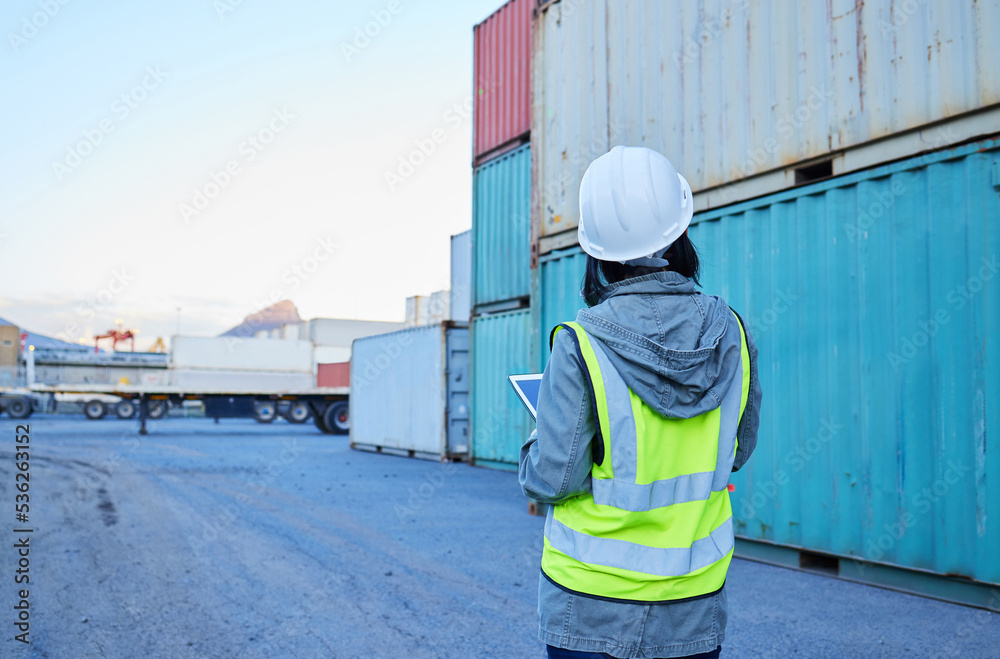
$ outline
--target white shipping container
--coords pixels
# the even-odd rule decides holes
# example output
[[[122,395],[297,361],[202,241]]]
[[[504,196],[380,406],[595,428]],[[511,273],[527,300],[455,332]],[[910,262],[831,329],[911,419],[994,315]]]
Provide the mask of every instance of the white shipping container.
[[[196,337],[178,336],[173,339],[170,358],[171,367],[175,369],[217,369],[313,373],[313,347],[310,342],[297,340],[277,341],[269,339],[226,337]]]
[[[307,338],[318,346],[329,346],[350,348],[355,339],[395,331],[405,327],[404,323],[375,321],[325,318],[317,318],[308,321],[308,335],[300,338]]]
[[[539,236],[554,235],[577,225],[579,185],[588,163],[615,145],[644,145],[668,155],[696,192],[712,190],[713,206],[729,203],[760,192],[721,186],[908,131],[987,108],[1000,102],[1000,50],[992,41],[994,28],[1000,24],[1000,0],[870,0],[863,2],[836,0],[825,5],[784,0],[745,0],[733,3],[705,3],[700,0],[594,0],[547,4],[536,19],[533,52],[532,152],[536,174],[534,206]],[[998,122],[987,117],[992,108],[966,120],[964,132],[930,128],[888,152],[897,159],[996,131]],[[842,174],[853,165],[835,162],[834,174]],[[781,180],[793,186],[795,172],[785,173]],[[709,196],[697,198],[703,208]]]
[[[287,340],[308,340],[308,336],[302,336],[300,331],[301,323],[291,323],[287,324],[284,324],[280,329],[282,339]]]
[[[351,361],[350,432],[352,446],[359,445],[441,456],[466,454],[469,446],[469,358],[468,329],[438,325],[411,329],[360,339],[355,342]]]
[[[426,296],[418,296],[407,297],[406,304],[405,327],[419,327],[427,324],[427,300]]]
[[[461,322],[469,322],[471,315],[471,230],[451,236],[451,264],[450,313],[451,319]]]
[[[450,291],[445,290],[432,293],[430,296],[428,308],[428,324],[435,325],[446,321],[451,320],[450,309]]]
[[[351,355],[351,347],[327,346],[314,346],[314,365],[333,363],[341,363],[350,361]]]
[[[315,379],[311,373],[265,371],[257,372],[250,372],[242,370],[177,369],[169,371],[171,385],[183,388],[189,388],[193,391],[217,391],[227,393],[250,392],[254,393],[267,392],[305,392],[315,388]]]

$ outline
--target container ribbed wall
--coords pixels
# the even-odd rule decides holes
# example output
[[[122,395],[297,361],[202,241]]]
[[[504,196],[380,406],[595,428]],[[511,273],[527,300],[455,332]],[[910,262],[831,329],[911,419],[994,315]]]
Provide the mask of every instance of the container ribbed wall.
[[[463,332],[468,330],[447,330],[443,325],[434,325],[355,339],[350,370],[351,443],[442,455],[446,455],[447,403],[447,387],[446,340],[448,331]]]
[[[578,311],[586,306],[580,295],[586,264],[586,254],[578,248],[550,252],[539,260],[539,293],[538,297],[540,325],[538,335],[540,342],[539,353],[543,370],[550,356],[549,337],[552,330],[559,323],[575,320]]]
[[[529,132],[531,123],[530,102],[530,76],[532,0],[511,0],[474,28],[474,156],[475,160]]]
[[[1000,140],[993,140],[854,174],[696,216],[690,234],[702,257],[704,290],[724,297],[747,320],[758,346],[763,402],[759,444],[753,459],[734,478],[733,504],[737,533],[743,537],[1000,584],[1000,390]]]
[[[477,167],[474,172],[473,229],[473,305],[481,305],[529,296],[530,291],[530,215],[531,193],[531,160],[530,147],[526,145]]]
[[[472,455],[476,465],[516,469],[520,447],[534,428],[534,423],[509,384],[508,375],[530,372],[530,310],[521,310],[478,317],[474,319],[472,329]]]

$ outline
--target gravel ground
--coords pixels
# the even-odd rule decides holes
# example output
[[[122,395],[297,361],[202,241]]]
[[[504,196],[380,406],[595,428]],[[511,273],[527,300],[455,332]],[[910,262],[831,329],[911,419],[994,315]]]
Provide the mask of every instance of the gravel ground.
[[[529,516],[514,474],[348,450],[346,438],[321,435],[312,425],[260,424],[247,420],[168,419],[151,425],[152,434],[140,438],[132,422],[107,419],[93,423],[80,417],[34,416],[31,424],[30,646],[14,641],[12,607],[16,602],[14,535],[5,521],[0,598],[6,620],[0,653],[4,657],[545,657],[544,648],[536,638],[536,593],[542,519]],[[730,622],[723,657],[1000,657],[1000,615],[736,559],[729,578]],[[12,522],[14,421],[0,420],[0,506]]]

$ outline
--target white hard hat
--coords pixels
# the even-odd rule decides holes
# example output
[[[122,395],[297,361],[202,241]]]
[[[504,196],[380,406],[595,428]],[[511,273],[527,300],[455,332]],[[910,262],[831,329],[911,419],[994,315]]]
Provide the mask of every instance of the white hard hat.
[[[690,186],[665,156],[648,148],[616,146],[610,152],[599,157],[590,164],[582,180],[580,192],[581,218],[578,229],[579,242],[584,251],[599,260],[624,262],[657,255],[679,238],[687,230],[693,215],[693,200]]]

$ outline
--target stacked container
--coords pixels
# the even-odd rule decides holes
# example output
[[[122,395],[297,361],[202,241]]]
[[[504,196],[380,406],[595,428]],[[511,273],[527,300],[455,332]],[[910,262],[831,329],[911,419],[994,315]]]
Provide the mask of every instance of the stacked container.
[[[595,0],[587,3],[545,3],[535,17],[532,61],[533,247],[536,368],[545,366],[548,328],[575,313],[585,257],[576,245],[579,185],[588,163],[615,145],[646,145],[667,155],[692,184],[698,212],[689,233],[700,252],[704,291],[722,296],[742,314],[757,342],[764,399],[757,453],[734,478],[733,510],[740,554],[785,564],[817,566],[843,576],[986,607],[1000,579],[1000,499],[995,481],[1000,477],[1000,224],[1000,59],[990,47],[988,26],[1000,23],[1000,3],[932,0],[908,5],[882,0],[854,3],[834,18],[808,4],[754,0],[712,10],[693,0],[677,2]]]
[[[476,464],[515,469],[519,448],[532,428],[531,420],[508,386],[508,374],[530,372],[530,220],[531,198],[530,104],[531,0],[511,0],[474,28],[474,118],[472,256],[472,460]]]

